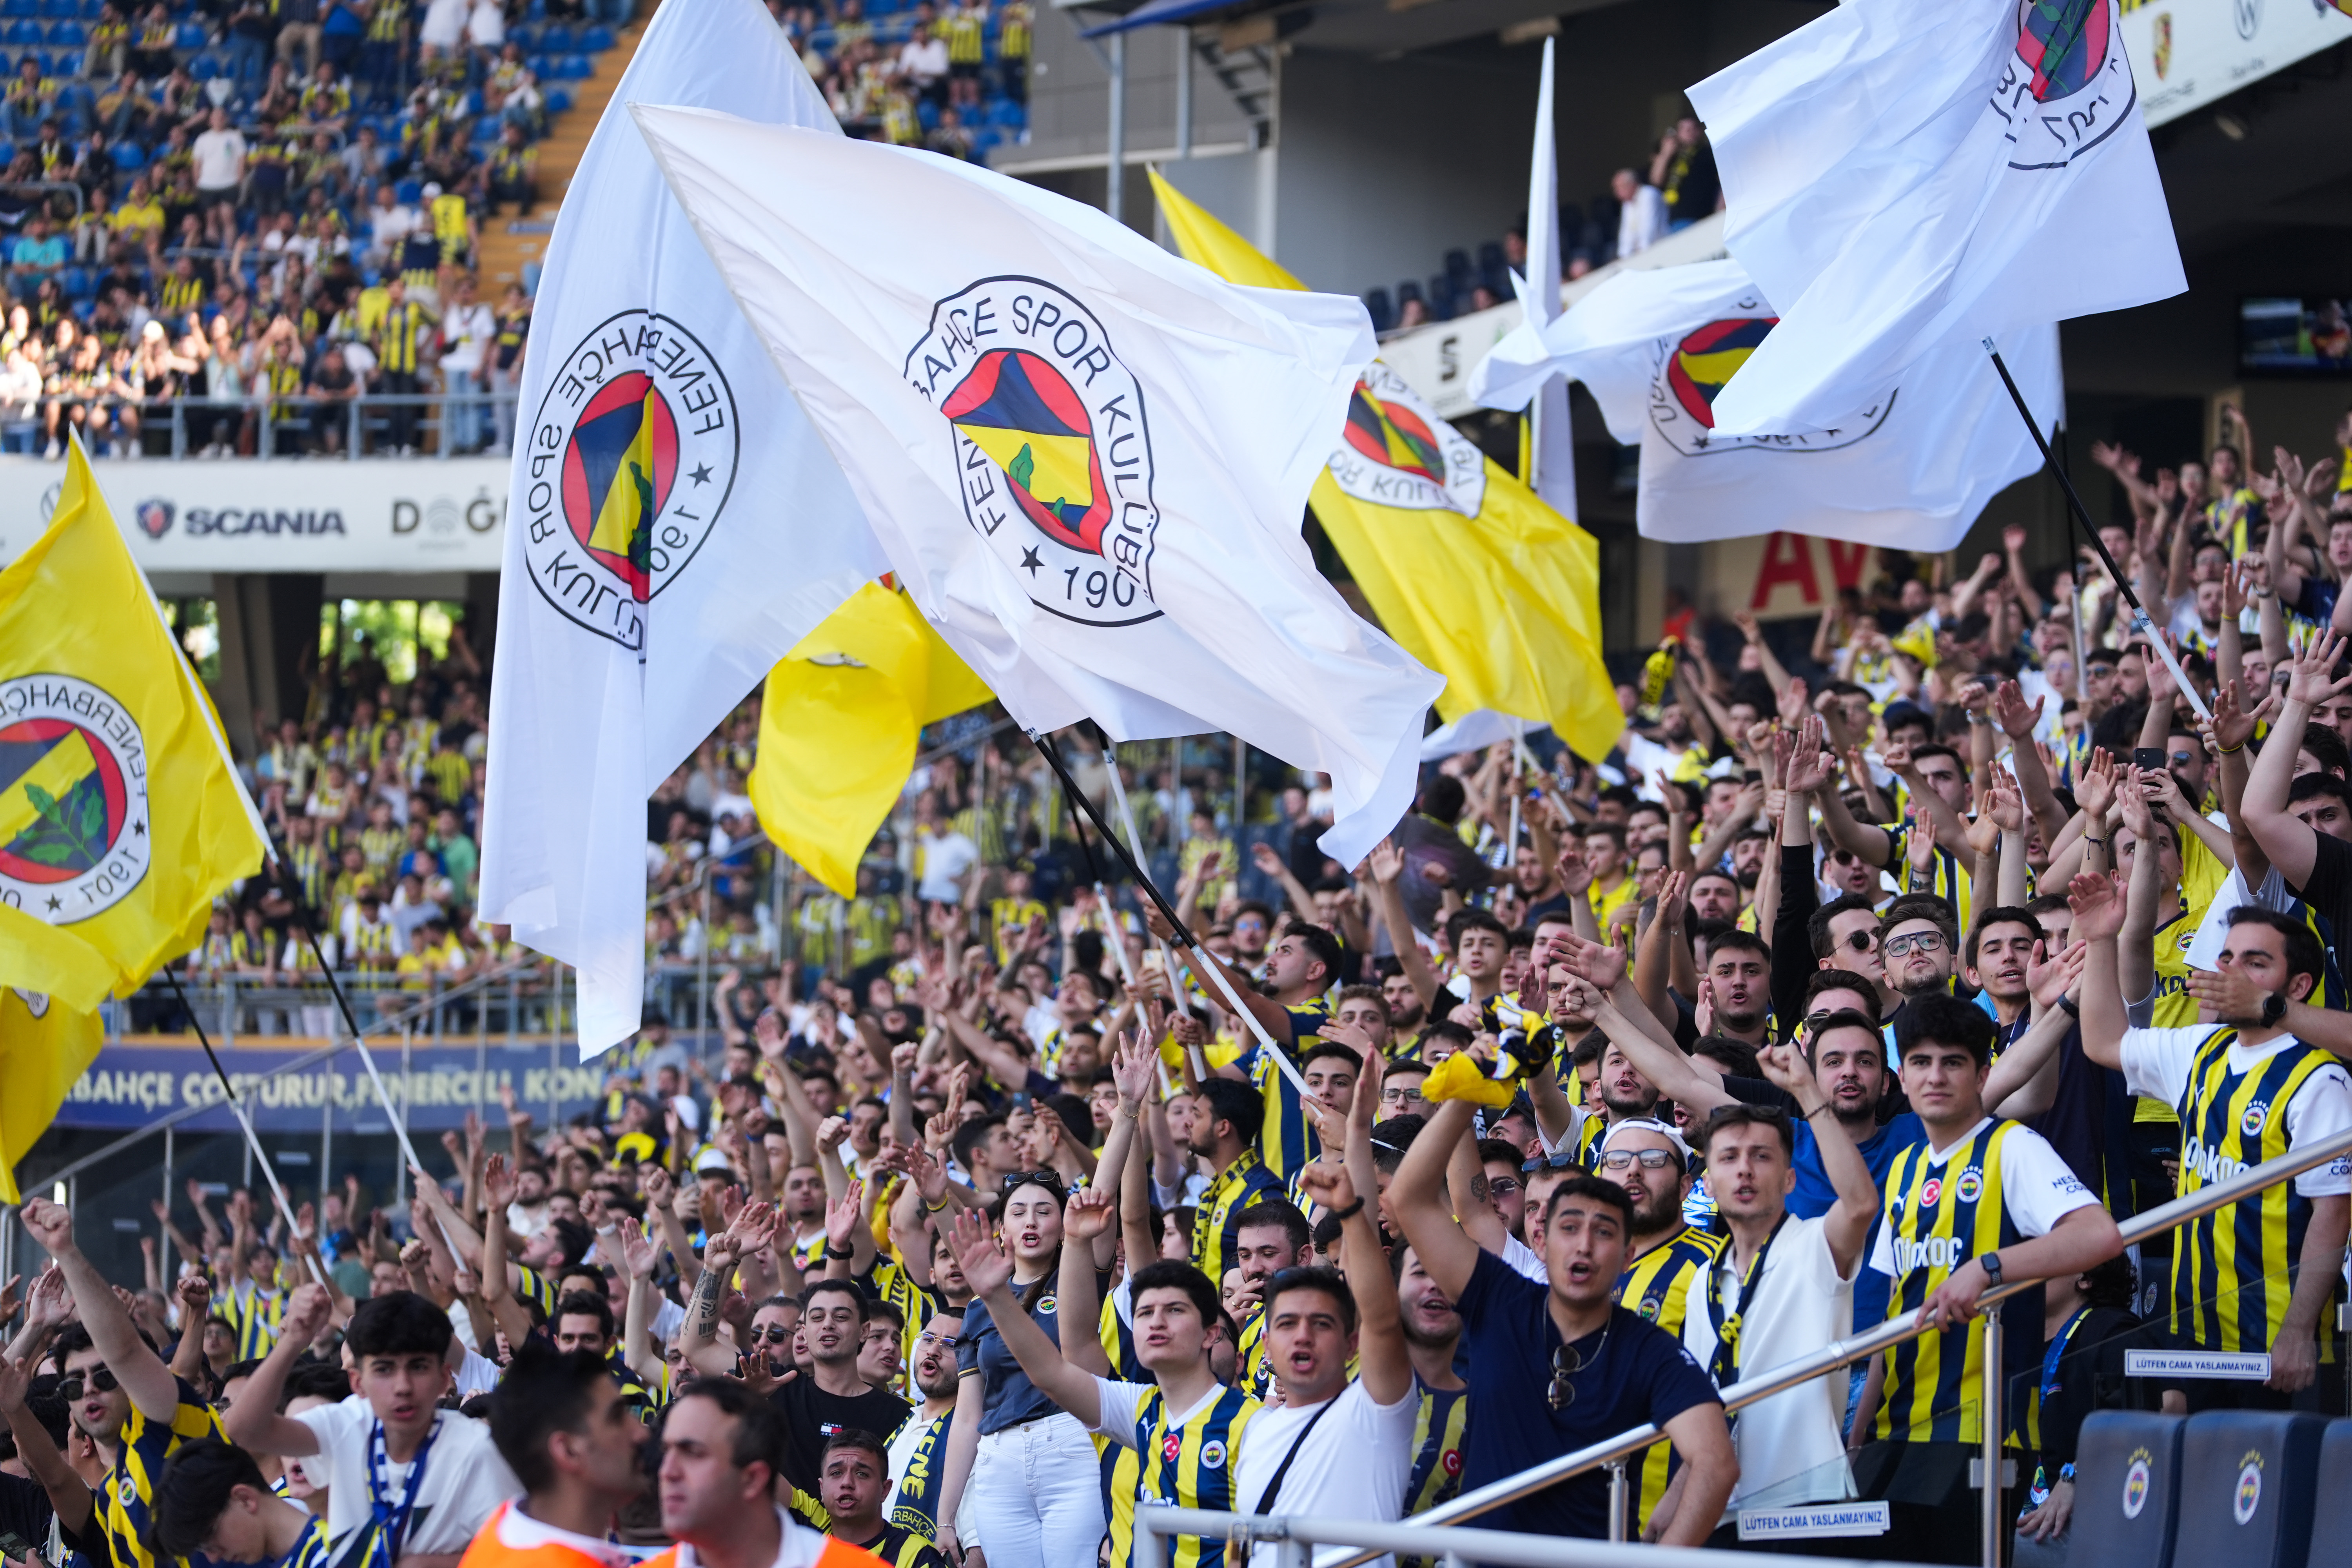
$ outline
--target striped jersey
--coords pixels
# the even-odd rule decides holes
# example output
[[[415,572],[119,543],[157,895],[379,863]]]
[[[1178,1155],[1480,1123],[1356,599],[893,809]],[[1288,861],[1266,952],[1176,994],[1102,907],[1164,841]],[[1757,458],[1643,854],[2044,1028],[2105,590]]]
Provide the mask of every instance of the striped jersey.
[[[1615,1300],[1679,1342],[1694,1284],[1702,1281],[1727,1243],[1724,1237],[1686,1227],[1668,1240],[1653,1247],[1629,1264],[1621,1275]],[[1670,1443],[1661,1440],[1645,1450],[1640,1463],[1640,1492],[1634,1523],[1637,1529],[1651,1517],[1678,1466]]]
[[[275,1344],[289,1296],[285,1290],[262,1290],[249,1279],[239,1279],[231,1290],[225,1292],[215,1310],[234,1326],[237,1336],[237,1360],[256,1359],[266,1356]]]
[[[1433,1389],[1415,1374],[1415,1389],[1419,1405],[1414,1435],[1414,1457],[1404,1493],[1403,1511],[1406,1516],[1421,1513],[1453,1500],[1458,1494],[1465,1448],[1468,1405],[1466,1385],[1452,1390]]]
[[[1191,1247],[1192,1262],[1205,1273],[1213,1284],[1222,1286],[1223,1273],[1236,1243],[1240,1212],[1260,1197],[1282,1195],[1281,1179],[1268,1168],[1255,1147],[1245,1150],[1214,1177],[1196,1207]]]
[[[1238,1511],[1243,1502],[1235,1494],[1236,1460],[1246,1425],[1262,1406],[1240,1389],[1223,1386],[1180,1420],[1168,1410],[1160,1388],[1097,1380],[1105,1399],[1105,1427],[1122,1411],[1115,1395],[1127,1392],[1134,1420],[1119,1429],[1116,1482],[1126,1505],[1111,1519],[1109,1563],[1122,1568],[1245,1568],[1245,1559],[1228,1563],[1225,1539],[1196,1536],[1164,1538],[1167,1545],[1134,1531],[1133,1507],[1164,1504],[1219,1511]]]
[[[148,1544],[154,1487],[169,1457],[185,1441],[209,1436],[226,1437],[218,1416],[187,1381],[175,1378],[178,1403],[168,1422],[152,1421],[133,1405],[119,1436],[120,1456],[96,1492],[97,1518],[104,1531],[115,1568],[156,1568],[157,1559]]]

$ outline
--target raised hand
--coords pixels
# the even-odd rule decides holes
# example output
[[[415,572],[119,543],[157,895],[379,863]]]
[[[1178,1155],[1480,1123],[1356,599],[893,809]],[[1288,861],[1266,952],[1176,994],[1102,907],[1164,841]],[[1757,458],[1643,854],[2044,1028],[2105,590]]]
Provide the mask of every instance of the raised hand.
[[[2025,814],[2021,788],[2008,769],[1995,766],[1991,771],[1986,807],[2002,832],[2021,832],[2025,825]]]
[[[1622,950],[1587,941],[1570,932],[1565,935],[1560,943],[1560,962],[1572,972],[1605,994],[1612,990],[1624,977],[1627,966],[1627,955]]]
[[[676,1185],[667,1168],[656,1165],[641,1169],[640,1182],[649,1211],[668,1208],[676,1198]]]
[[[1346,1209],[1357,1201],[1354,1188],[1344,1165],[1315,1161],[1300,1168],[1298,1178],[1301,1188],[1316,1203],[1328,1211]]]
[[[825,1215],[825,1229],[828,1245],[834,1251],[847,1250],[860,1223],[864,1191],[864,1179],[853,1177],[849,1183],[840,1202],[827,1204]]]
[[[2058,1005],[2060,999],[2078,987],[2089,950],[2086,942],[2077,942],[2053,955],[2049,952],[2047,942],[2037,942],[2026,973],[2029,992],[2036,1005],[2043,1009]]]
[[[1836,766],[1835,759],[1825,748],[1825,722],[1819,714],[1808,716],[1797,729],[1782,774],[1784,787],[1791,794],[1818,792],[1827,784]]]
[[[2068,903],[2073,914],[2072,933],[2077,943],[2084,944],[2116,938],[2119,933],[2125,919],[2125,900],[2113,877],[2096,873],[2082,873],[2074,877],[2068,887]]]
[[[2103,748],[2094,748],[2076,782],[2075,794],[2077,805],[2086,816],[2086,831],[2095,837],[2104,834],[2107,815],[2113,807],[2117,793],[2116,765],[2113,754]]]
[[[1402,849],[1391,839],[1383,839],[1373,847],[1357,875],[1361,879],[1367,868],[1373,882],[1384,887],[1398,880],[1404,869],[1404,858]]]
[[[619,1221],[620,1249],[625,1270],[633,1280],[648,1280],[653,1277],[658,1258],[658,1245],[646,1236],[644,1226],[635,1218],[624,1215]]]
[[[283,1312],[279,1339],[291,1339],[296,1344],[307,1345],[314,1342],[325,1327],[332,1314],[332,1299],[325,1288],[313,1282],[296,1287]]]
[[[2012,742],[2021,742],[2033,733],[2048,700],[2046,694],[2034,701],[2031,708],[2026,705],[2019,684],[2013,679],[2001,681],[1994,689],[1991,700],[1992,717]]]
[[[1936,819],[1933,815],[1923,811],[1913,817],[1906,841],[1906,858],[1912,871],[1923,877],[1932,875],[1937,842]]]
[[[972,1210],[961,1211],[948,1230],[948,1239],[968,1286],[977,1299],[1004,1287],[1012,1279],[1013,1263],[1009,1252],[1003,1247],[991,1223]]]
[[[753,1027],[754,1038],[762,1058],[779,1061],[783,1056],[786,1045],[786,1036],[782,1020],[772,1007],[762,1011],[755,1020]]]
[[[1776,707],[1780,724],[1793,727],[1806,712],[1810,688],[1802,677],[1791,677],[1778,696]]]
[[[1669,931],[1679,930],[1688,911],[1688,875],[1680,871],[1669,871],[1661,882],[1656,894],[1656,920]]]
[[[2332,632],[2316,640],[2302,656],[2289,661],[2287,667],[2291,674],[2285,700],[2316,708],[2352,687],[2352,676],[2338,680],[2332,674],[2343,656],[2347,639],[2343,634]]]
[[[1971,851],[1979,857],[1991,854],[1999,846],[2000,827],[1991,810],[1991,785],[1979,785],[1975,791],[1975,816],[1965,825],[1965,838]]]
[[[2249,742],[2260,725],[2273,717],[2280,702],[2275,692],[2265,693],[2258,706],[2247,711],[2237,682],[2222,682],[2218,688],[2213,700],[2211,720],[2204,727],[2207,738],[2218,752],[2235,752]]]
[[[1064,1229],[1066,1241],[1089,1242],[1108,1231],[1118,1216],[1115,1194],[1106,1190],[1082,1188],[1071,1192],[1066,1205]]]
[[[1563,841],[1555,860],[1555,871],[1561,884],[1564,895],[1570,898],[1589,893],[1594,876],[1583,855],[1580,843],[1571,839]]]
[[[1157,1083],[1158,1047],[1147,1040],[1142,1030],[1123,1033],[1114,1044],[1111,1066],[1115,1087],[1122,1105],[1139,1107],[1148,1102]]]
[[[62,1205],[44,1198],[31,1198],[19,1209],[18,1218],[29,1235],[53,1258],[68,1258],[77,1254],[71,1213]]]
[[[2118,795],[2123,826],[2139,841],[2145,842],[2155,837],[2158,831],[2149,804],[2149,794],[2156,786],[2151,773],[2127,764],[2119,772]]]
[[[1808,1099],[1819,1098],[1820,1090],[1810,1068],[1793,1041],[1759,1048],[1757,1058],[1760,1069],[1769,1080],[1797,1100],[1801,1112]]]

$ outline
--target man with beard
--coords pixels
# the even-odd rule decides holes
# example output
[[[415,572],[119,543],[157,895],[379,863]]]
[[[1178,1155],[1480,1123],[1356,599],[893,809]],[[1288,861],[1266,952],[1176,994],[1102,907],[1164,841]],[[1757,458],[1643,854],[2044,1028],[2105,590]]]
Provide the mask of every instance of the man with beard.
[[[1690,879],[1688,895],[1690,917],[1698,924],[1720,923],[1729,925],[1737,921],[1745,901],[1740,881],[1730,873],[1713,868],[1698,870]]]
[[[1384,1058],[1392,1050],[1395,1027],[1394,1002],[1390,986],[1402,976],[1392,976],[1380,986],[1355,984],[1342,987],[1336,996],[1333,1021],[1357,1028],[1372,1040]],[[1420,1007],[1416,997],[1412,1005],[1414,1022],[1419,1022]],[[1403,986],[1408,997],[1412,994],[1409,981]]]
[[[1225,1078],[1213,1078],[1199,1085],[1200,1108],[1189,1150],[1207,1160],[1213,1173],[1197,1205],[1192,1240],[1192,1261],[1213,1282],[1219,1282],[1237,1255],[1240,1217],[1246,1207],[1265,1198],[1281,1199],[1284,1184],[1259,1155],[1257,1142],[1264,1121],[1264,1103],[1248,1086]]]
[[[1901,1001],[1883,1020],[1890,1045],[1899,1045],[1904,1037],[1907,1012],[1919,998],[1948,995],[1958,957],[1957,926],[1950,903],[1936,893],[1907,893],[1895,900],[1881,917],[1879,948],[1889,985]]]
[[[1282,1270],[1310,1266],[1315,1262],[1311,1228],[1303,1212],[1292,1203],[1278,1197],[1262,1198],[1239,1214],[1234,1248],[1224,1258],[1228,1271],[1238,1276],[1239,1286],[1224,1305],[1242,1326],[1237,1346],[1241,1384],[1255,1398],[1265,1399],[1275,1377],[1266,1340],[1267,1320],[1262,1309],[1262,1294],[1266,1281]],[[1348,1056],[1345,1046],[1325,1047]]]
[[[1969,867],[1962,866],[1954,850],[1965,846],[1969,792],[1968,768],[1959,754],[1948,746],[1930,744],[1914,746],[1890,745],[1885,754],[1886,764],[1906,786],[1906,798],[1915,814],[1912,820],[1893,829],[1858,821],[1847,808],[1840,793],[1813,778],[1810,769],[1802,776],[1832,840],[1874,867],[1905,876],[1909,836],[1923,829],[1920,818],[1933,822],[1935,844],[1927,890],[1947,900],[1955,910],[1970,907]]]
[[[657,1479],[662,1531],[677,1543],[646,1564],[649,1568],[738,1568],[776,1563],[781,1568],[876,1568],[881,1560],[844,1542],[831,1542],[793,1521],[774,1500],[782,1468],[783,1421],[771,1405],[731,1379],[711,1376],[688,1383],[670,1407],[661,1433],[662,1457]]]
[[[945,1440],[954,1407],[958,1379],[956,1351],[963,1320],[961,1309],[937,1311],[920,1331],[912,1361],[912,1380],[923,1401],[891,1437],[887,1451],[891,1522],[919,1534],[924,1540],[935,1540],[937,1507],[945,1469]]]
[[[551,1352],[526,1345],[489,1397],[489,1426],[493,1443],[525,1490],[521,1499],[500,1505],[467,1548],[458,1568],[519,1568],[527,1557],[535,1568],[605,1568],[614,1555],[608,1538],[618,1512],[646,1489],[640,1456],[649,1432],[600,1357],[587,1352]]]
[[[1422,1024],[1424,1013],[1411,978],[1401,969],[1381,978],[1379,990],[1388,1007],[1387,1026],[1393,1038],[1408,1037]]]

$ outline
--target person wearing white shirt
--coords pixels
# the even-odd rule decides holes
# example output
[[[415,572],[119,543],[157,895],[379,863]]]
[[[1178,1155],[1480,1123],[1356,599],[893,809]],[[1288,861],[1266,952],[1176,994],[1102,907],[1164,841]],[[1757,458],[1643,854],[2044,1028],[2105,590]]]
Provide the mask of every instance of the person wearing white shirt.
[[[919,841],[922,868],[918,894],[924,901],[952,904],[961,901],[963,878],[980,858],[980,850],[969,837],[950,826]]]
[[[1621,260],[1646,250],[1667,233],[1667,212],[1663,195],[1655,186],[1646,184],[1636,171],[1627,167],[1617,172],[1612,178],[1612,192],[1621,205],[1616,256]]]
[[[197,188],[202,204],[208,205],[233,199],[244,177],[247,145],[241,134],[232,127],[226,110],[213,109],[208,129],[194,139],[191,148]]]
[[[499,331],[494,310],[477,298],[474,279],[461,273],[451,284],[452,302],[446,308],[440,328],[445,346],[439,363],[445,380],[444,419],[453,451],[464,452],[477,449],[483,441],[482,405],[475,399],[485,389],[484,363],[490,344]]]
[[[1732,1238],[1701,1281],[1694,1283],[1682,1333],[1685,1347],[1722,1391],[1746,1378],[1816,1352],[1851,1331],[1853,1287],[1878,1207],[1879,1191],[1866,1163],[1794,1044],[1759,1052],[1763,1073],[1797,1100],[1803,1122],[1812,1129],[1837,1200],[1827,1213],[1806,1219],[1790,1215],[1786,1203],[1796,1185],[1794,1126],[1785,1110],[1735,1102],[1717,1106],[1699,1131],[1711,1194]],[[1713,1546],[1736,1548],[1740,1511],[1845,1500],[1853,1496],[1843,1436],[1847,1378],[1817,1378],[1740,1411],[1731,1427],[1741,1471]],[[1840,1013],[1811,1031],[1809,1051],[1843,1034],[1876,1046],[1879,1033],[1861,1013]],[[1679,1495],[1672,1486],[1658,1512],[1670,1520]]]
[[[919,95],[929,95],[950,71],[950,54],[948,45],[935,26],[924,26],[917,29],[901,48],[897,64],[899,72]]]

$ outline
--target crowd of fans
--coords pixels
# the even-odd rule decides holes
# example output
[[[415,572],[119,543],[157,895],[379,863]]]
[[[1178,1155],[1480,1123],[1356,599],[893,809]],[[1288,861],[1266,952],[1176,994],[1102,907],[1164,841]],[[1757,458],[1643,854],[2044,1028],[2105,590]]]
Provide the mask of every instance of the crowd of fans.
[[[2352,1128],[2352,1023],[2334,936],[2352,916],[2352,676],[2344,675],[2352,501],[2338,458],[2248,464],[2244,440],[2147,479],[2131,454],[2102,448],[2131,516],[2103,532],[2164,639],[2137,635],[2100,565],[2033,572],[2015,533],[1967,576],[1905,560],[1824,615],[1811,649],[1685,613],[1622,698],[1631,727],[1604,762],[1505,744],[1428,768],[1414,809],[1359,868],[1322,858],[1318,779],[1223,765],[1231,752],[1180,746],[1125,781],[1186,931],[1139,903],[1045,768],[997,747],[982,714],[944,726],[850,900],[761,926],[757,833],[741,794],[757,715],[740,712],[654,797],[646,853],[658,891],[741,852],[744,874],[712,883],[736,948],[701,1048],[656,1017],[613,1058],[606,1103],[568,1124],[452,1132],[402,1215],[348,1181],[284,1216],[244,1192],[159,1209],[143,1291],[112,1290],[79,1252],[64,1209],[35,1201],[21,1221],[50,1256],[0,1372],[0,1526],[96,1568],[191,1554],[269,1563],[564,1550],[598,1562],[673,1542],[757,1563],[818,1530],[906,1568],[1160,1562],[1139,1512],[1156,1503],[1371,1520],[1401,1517],[1648,1422],[1664,1435],[1628,1478],[1631,1534],[1736,1545],[1741,1512],[1861,1498],[1886,1501],[1891,1530],[1851,1543],[1873,1558],[1977,1562],[1984,1291],[2042,1279],[2005,1309],[2014,1561],[2046,1561],[2069,1532],[2076,1430],[2098,1406],[2344,1409],[2343,1274],[2352,1162],[2340,1158],[2126,1253],[2119,1220]],[[255,767],[321,908],[387,868],[408,901],[468,896],[483,674],[461,636],[402,693],[356,666]],[[1724,1417],[1720,1390],[1893,1316],[1921,1312],[1927,1336]],[[1604,1537],[1611,1488],[1594,1470],[1484,1517],[1491,1527]],[[2266,1356],[2264,1382],[2126,1374],[2126,1346]],[[1116,821],[1115,755],[1082,731],[1055,738],[1077,787]],[[1237,1564],[1225,1539],[1184,1538],[1184,1562]]]
[[[0,422],[10,447],[58,457],[75,431],[97,452],[121,456],[413,453],[430,439],[449,452],[508,451],[531,306],[521,280],[492,290],[477,274],[483,226],[530,214],[541,195],[539,145],[583,79],[638,9],[634,0],[216,0],[140,9],[127,0],[16,0],[0,24],[0,56],[12,74],[0,106]],[[971,159],[1024,132],[1031,0],[963,0],[867,17],[859,0],[813,9],[769,5],[848,132]],[[394,399],[357,414],[361,395]]]

